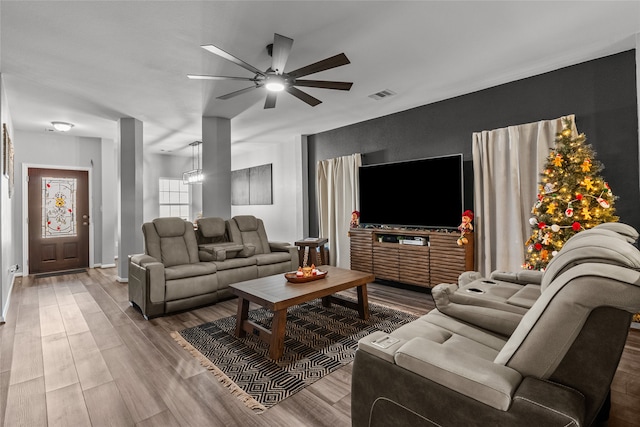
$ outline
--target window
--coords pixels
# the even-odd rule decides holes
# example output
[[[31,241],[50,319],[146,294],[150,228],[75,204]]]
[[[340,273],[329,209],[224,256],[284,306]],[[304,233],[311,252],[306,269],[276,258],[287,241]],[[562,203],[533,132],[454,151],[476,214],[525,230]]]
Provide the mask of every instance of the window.
[[[164,178],[159,178],[159,217],[180,217],[186,220],[189,220],[190,214],[190,205],[189,186],[184,184],[182,179]]]

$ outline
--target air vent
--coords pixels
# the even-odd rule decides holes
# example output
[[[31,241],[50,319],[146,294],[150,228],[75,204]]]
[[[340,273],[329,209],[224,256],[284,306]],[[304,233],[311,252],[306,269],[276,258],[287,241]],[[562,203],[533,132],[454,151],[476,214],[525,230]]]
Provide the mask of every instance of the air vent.
[[[396,93],[388,89],[384,90],[371,95],[369,95],[369,97],[375,100],[379,100],[390,96],[396,95]]]

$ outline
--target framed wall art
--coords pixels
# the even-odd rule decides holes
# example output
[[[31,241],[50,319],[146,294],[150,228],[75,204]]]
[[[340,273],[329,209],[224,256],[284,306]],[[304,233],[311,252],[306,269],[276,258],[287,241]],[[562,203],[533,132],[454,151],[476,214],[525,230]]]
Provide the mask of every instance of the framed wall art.
[[[3,163],[2,165],[3,175],[8,178],[9,183],[8,188],[8,194],[10,198],[13,194],[14,188],[14,150],[12,142],[9,135],[6,123],[3,123]]]
[[[264,165],[238,170],[231,172],[231,205],[268,205],[273,204],[272,189],[272,164],[266,164]]]

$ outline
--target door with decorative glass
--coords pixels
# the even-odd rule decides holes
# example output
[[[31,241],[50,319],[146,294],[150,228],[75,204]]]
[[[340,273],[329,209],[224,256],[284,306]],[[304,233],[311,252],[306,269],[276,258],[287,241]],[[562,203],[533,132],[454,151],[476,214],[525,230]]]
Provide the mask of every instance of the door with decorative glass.
[[[29,241],[29,272],[36,274],[84,268],[89,267],[89,214],[88,171],[28,168],[28,219]]]

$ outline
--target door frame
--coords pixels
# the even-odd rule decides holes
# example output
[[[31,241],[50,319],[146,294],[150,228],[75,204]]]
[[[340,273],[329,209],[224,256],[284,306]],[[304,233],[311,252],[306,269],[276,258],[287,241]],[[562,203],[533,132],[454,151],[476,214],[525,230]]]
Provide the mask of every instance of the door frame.
[[[89,268],[94,268],[94,230],[92,194],[92,167],[83,167],[56,165],[49,165],[29,163],[22,163],[22,207],[21,218],[23,249],[22,257],[23,261],[23,276],[29,275],[29,266],[28,262],[29,252],[29,240],[28,213],[28,169],[32,168],[83,171],[87,171],[88,175],[89,219]]]

